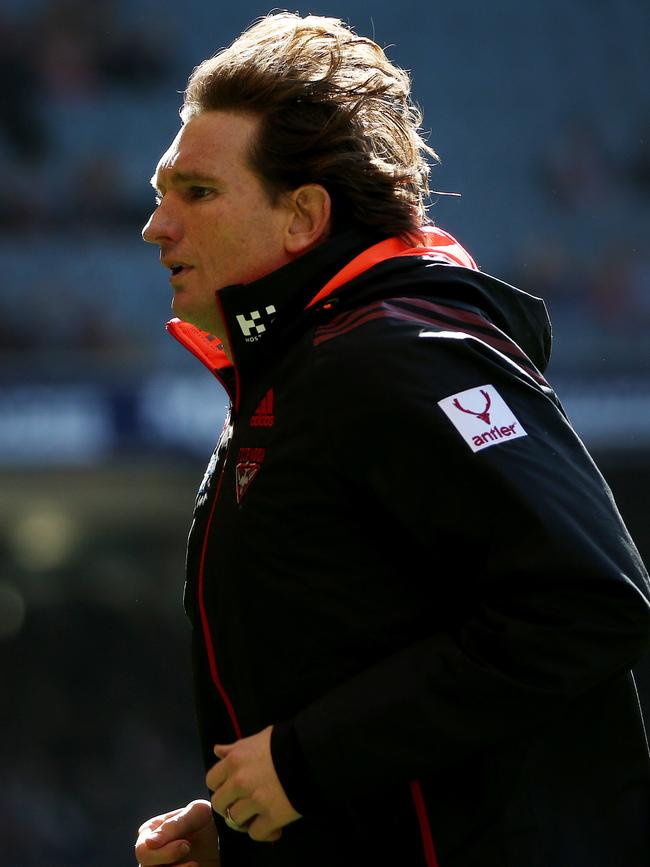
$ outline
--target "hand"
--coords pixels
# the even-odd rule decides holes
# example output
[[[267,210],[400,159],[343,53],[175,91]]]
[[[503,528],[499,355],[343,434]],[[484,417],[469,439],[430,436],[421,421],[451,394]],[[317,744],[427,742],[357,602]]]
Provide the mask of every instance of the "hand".
[[[135,846],[135,853],[140,867],[156,867],[156,865],[176,865],[176,867],[220,867],[217,832],[213,820],[210,802],[203,800],[196,800],[186,806],[152,818],[141,826]]]
[[[213,793],[211,802],[215,811],[225,817],[227,807],[230,812],[230,818],[255,841],[271,842],[281,838],[281,828],[301,817],[288,800],[275,771],[271,755],[270,743],[272,727],[270,726],[257,734],[240,740],[232,744],[215,746],[214,751],[220,760],[211,768],[206,777],[207,786]]]

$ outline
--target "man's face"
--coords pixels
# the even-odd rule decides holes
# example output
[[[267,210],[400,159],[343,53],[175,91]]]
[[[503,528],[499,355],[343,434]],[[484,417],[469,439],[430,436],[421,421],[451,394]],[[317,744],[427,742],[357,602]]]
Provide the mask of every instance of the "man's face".
[[[250,115],[221,111],[212,111],[197,115],[184,124],[158,165],[152,182],[158,193],[158,205],[143,230],[143,240],[159,245],[161,262],[171,270],[170,282],[174,292],[172,308],[176,315],[206,331],[218,334],[220,329],[215,298],[216,291],[228,285],[252,282],[290,261],[284,245],[285,232],[291,212],[285,204],[272,205],[259,179],[248,166],[247,155],[250,142],[257,130],[258,119]]]

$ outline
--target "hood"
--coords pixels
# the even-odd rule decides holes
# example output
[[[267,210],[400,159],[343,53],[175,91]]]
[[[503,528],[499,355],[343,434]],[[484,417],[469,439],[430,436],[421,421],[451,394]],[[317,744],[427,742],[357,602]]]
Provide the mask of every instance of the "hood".
[[[427,255],[410,258],[404,257],[385,261],[353,282],[342,287],[338,296],[340,309],[399,295],[422,298],[471,311],[499,329],[519,347],[540,372],[544,372],[550,360],[552,337],[551,325],[544,301],[492,276],[478,270],[431,260]]]

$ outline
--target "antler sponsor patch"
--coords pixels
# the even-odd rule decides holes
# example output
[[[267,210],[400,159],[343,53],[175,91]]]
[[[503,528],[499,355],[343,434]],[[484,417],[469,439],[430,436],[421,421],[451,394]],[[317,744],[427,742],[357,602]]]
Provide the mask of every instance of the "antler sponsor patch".
[[[494,387],[488,384],[467,390],[450,396],[437,403],[466,442],[474,452],[528,435],[512,411]]]

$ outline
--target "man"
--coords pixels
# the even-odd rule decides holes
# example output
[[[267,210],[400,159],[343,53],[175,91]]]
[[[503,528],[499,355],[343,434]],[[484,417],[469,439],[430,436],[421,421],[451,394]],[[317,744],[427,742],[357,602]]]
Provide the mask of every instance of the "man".
[[[406,74],[389,63],[381,49],[333,19],[270,15],[193,72],[186,91],[181,130],[155,170],[158,205],[142,234],[159,248],[174,290],[171,332],[214,372],[230,394],[232,407],[197,497],[188,547],[185,607],[192,624],[196,703],[211,802],[202,799],[143,824],[135,849],[140,864],[311,867],[641,867],[650,858],[650,768],[643,726],[630,668],[649,646],[648,578],[602,478],[572,430],[543,373],[549,355],[549,325],[542,302],[480,272],[470,255],[445,232],[426,224],[427,162]]]

